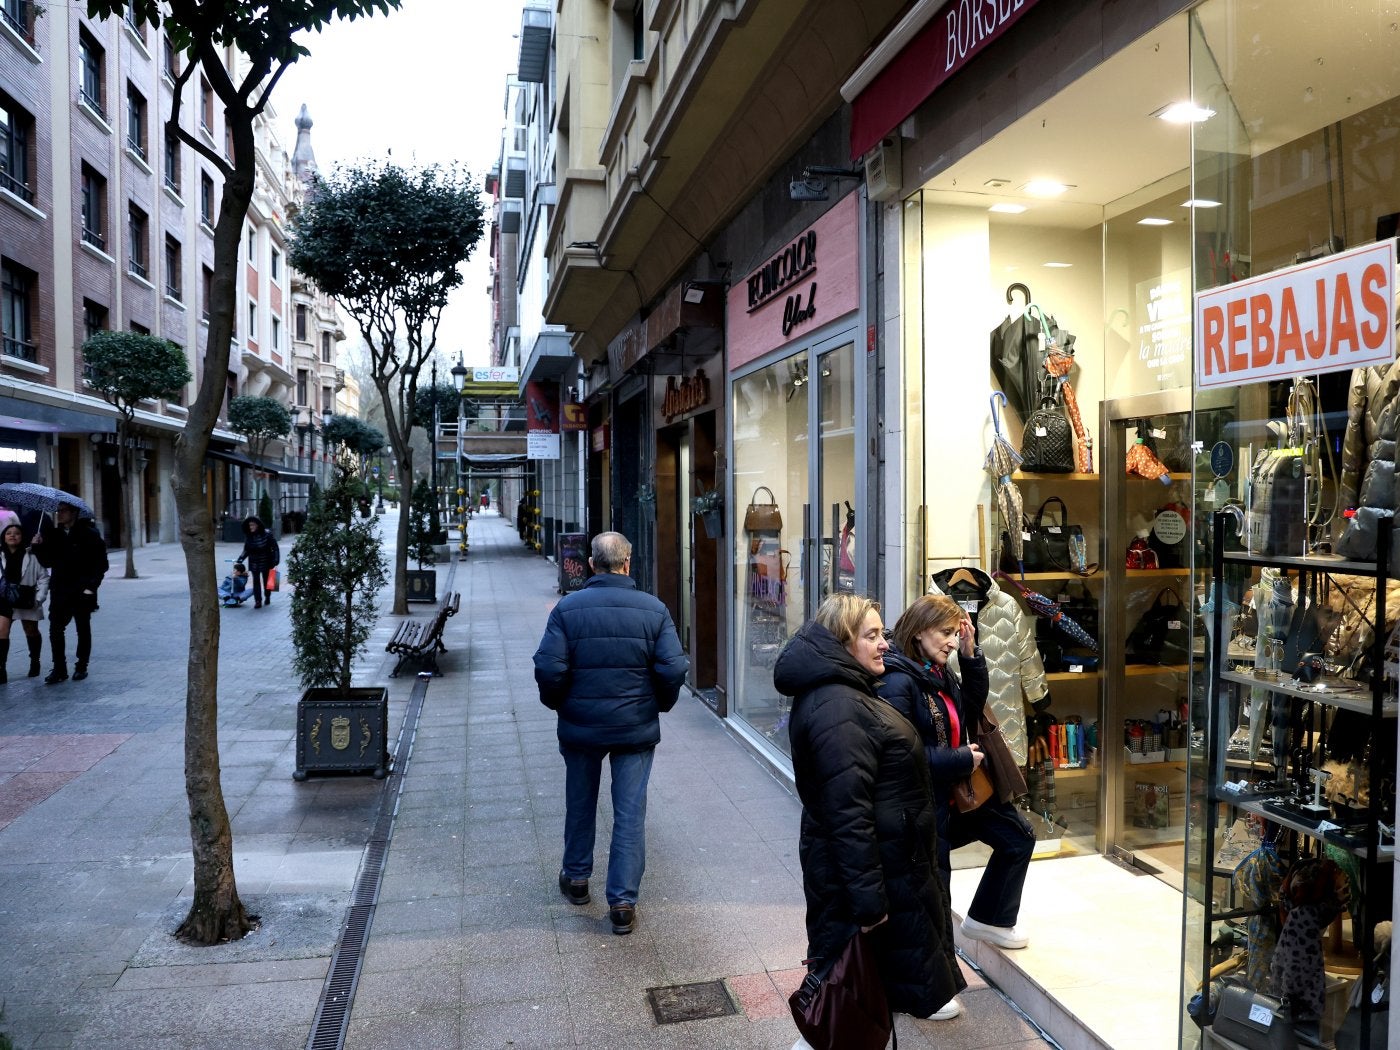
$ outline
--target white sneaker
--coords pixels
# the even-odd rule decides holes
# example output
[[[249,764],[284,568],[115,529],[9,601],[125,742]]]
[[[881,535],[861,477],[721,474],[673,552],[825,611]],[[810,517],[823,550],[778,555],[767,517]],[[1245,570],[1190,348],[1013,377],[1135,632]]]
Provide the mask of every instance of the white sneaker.
[[[953,998],[940,1009],[927,1016],[926,1020],[935,1021],[943,1021],[950,1020],[959,1016],[962,1012],[962,1008],[958,999]]]
[[[970,939],[993,944],[1007,950],[1025,949],[1030,939],[1016,927],[999,927],[985,924],[968,917],[961,922],[961,932]]]

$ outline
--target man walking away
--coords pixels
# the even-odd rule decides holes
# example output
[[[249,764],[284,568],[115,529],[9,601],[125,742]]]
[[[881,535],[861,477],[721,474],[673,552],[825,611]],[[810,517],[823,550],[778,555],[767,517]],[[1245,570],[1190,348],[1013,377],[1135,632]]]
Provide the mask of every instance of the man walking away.
[[[618,532],[605,532],[593,538],[589,563],[594,573],[581,589],[564,597],[553,610],[533,662],[542,704],[558,713],[558,738],[566,769],[565,845],[559,887],[570,904],[587,905],[590,901],[588,881],[592,873],[597,803],[603,758],[609,758],[612,785],[613,825],[606,890],[612,932],[623,936],[633,931],[639,887],[645,864],[645,820],[647,787],[655,748],[660,738],[659,714],[674,707],[689,667],[668,610],[656,597],[638,591],[630,575],[631,544]]]
[[[90,617],[98,608],[97,591],[109,567],[106,545],[90,519],[80,519],[77,507],[60,503],[55,512],[53,522],[46,521],[31,543],[39,563],[50,570],[49,602],[50,636],[53,668],[44,681],[51,686],[69,679],[66,655],[66,630],[70,621],[75,624],[77,639],[73,679],[80,681],[87,677],[92,644]]]

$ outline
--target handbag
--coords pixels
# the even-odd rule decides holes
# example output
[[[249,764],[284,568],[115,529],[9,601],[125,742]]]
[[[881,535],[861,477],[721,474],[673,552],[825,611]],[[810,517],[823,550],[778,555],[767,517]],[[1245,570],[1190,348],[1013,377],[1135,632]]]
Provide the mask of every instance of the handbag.
[[[37,586],[22,584],[10,585],[7,589],[6,597],[13,609],[32,609],[36,606],[37,594]]]
[[[782,530],[782,518],[774,496],[770,489],[765,486],[759,486],[755,491],[747,508],[744,520],[744,529],[749,532],[778,531]],[[767,502],[759,502],[760,493],[767,493]]]
[[[1280,999],[1256,991],[1241,984],[1229,983],[1222,987],[1213,1025],[1213,1032],[1251,1050],[1294,1050],[1298,1045],[1292,1022]]]
[[[950,798],[950,805],[954,807],[961,813],[968,813],[978,808],[996,794],[996,789],[983,764],[974,769],[968,777],[958,781],[953,785]]]
[[[1027,782],[1022,769],[1013,756],[998,724],[993,715],[984,708],[977,724],[977,739],[986,757],[978,771],[987,771],[999,801],[1006,802],[1028,793]]]
[[[1043,389],[1040,407],[1030,413],[1025,422],[1020,453],[1022,457],[1021,471],[1031,473],[1072,473],[1075,465],[1072,430],[1061,403],[1057,381],[1052,381],[1051,389]]]
[[[829,966],[810,971],[789,1000],[792,1017],[803,1038],[816,1050],[884,1050],[893,1028],[893,1021],[868,934],[857,931]]]
[[[1189,611],[1172,588],[1168,587],[1161,590],[1126,638],[1127,664],[1178,664],[1186,662],[1189,650]],[[1169,595],[1174,602],[1163,601]]]
[[[1025,526],[1024,563],[1026,572],[1071,572],[1081,575],[1089,575],[1098,570],[1097,563],[1091,567],[1085,563],[1087,549],[1081,525],[1069,524],[1067,508],[1062,498],[1053,495],[1041,504],[1032,520]],[[1047,519],[1051,504],[1058,504],[1058,521]]]

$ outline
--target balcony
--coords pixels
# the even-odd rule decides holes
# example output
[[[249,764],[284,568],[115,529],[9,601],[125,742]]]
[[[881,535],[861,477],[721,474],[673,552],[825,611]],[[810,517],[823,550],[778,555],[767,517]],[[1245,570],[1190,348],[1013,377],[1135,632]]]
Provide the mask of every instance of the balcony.
[[[85,87],[79,87],[79,102],[86,107],[105,122],[107,119],[107,114],[95,94],[91,92]]]
[[[128,262],[128,273],[145,281],[148,277],[147,267],[144,262],[135,258],[131,258]]]
[[[0,187],[23,200],[27,203],[32,205],[35,199],[33,191],[23,182],[15,178],[6,170],[0,169]]]
[[[2,347],[3,355],[30,363],[37,363],[37,348],[34,343],[24,340],[17,339],[4,335]]]
[[[103,233],[84,224],[81,231],[82,241],[100,250],[105,252],[105,237]]]
[[[31,9],[31,0],[11,0],[0,6],[0,21],[29,44],[33,44],[34,40],[30,24],[32,20]]]

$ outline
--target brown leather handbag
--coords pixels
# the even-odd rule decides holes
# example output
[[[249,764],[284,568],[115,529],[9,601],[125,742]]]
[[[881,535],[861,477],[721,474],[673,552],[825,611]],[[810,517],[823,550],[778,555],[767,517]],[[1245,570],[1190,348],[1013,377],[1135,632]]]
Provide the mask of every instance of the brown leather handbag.
[[[1009,801],[1027,793],[1028,788],[1022,768],[1017,764],[995,718],[984,708],[977,725],[977,740],[986,757],[982,768],[988,769],[995,788],[997,798],[1001,801]]]
[[[779,532],[782,528],[782,518],[775,498],[771,490],[765,486],[759,486],[755,491],[747,508],[744,521],[744,529],[749,532]],[[767,494],[767,502],[759,502],[760,494]]]
[[[995,795],[996,791],[992,781],[985,768],[985,764],[977,766],[969,776],[955,783],[951,793],[950,802],[960,813],[968,813],[978,808]]]

